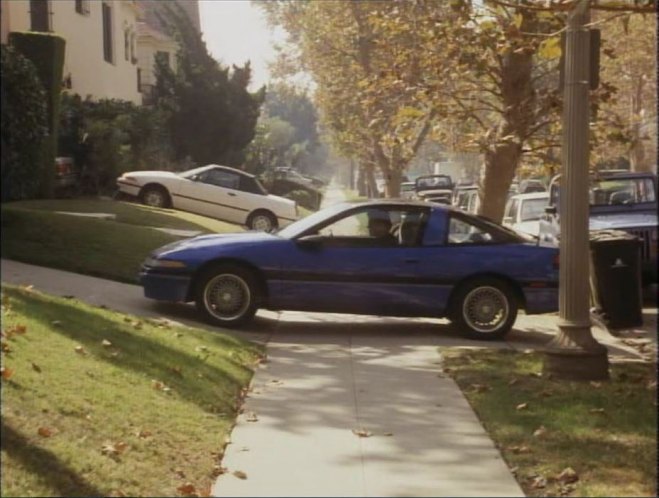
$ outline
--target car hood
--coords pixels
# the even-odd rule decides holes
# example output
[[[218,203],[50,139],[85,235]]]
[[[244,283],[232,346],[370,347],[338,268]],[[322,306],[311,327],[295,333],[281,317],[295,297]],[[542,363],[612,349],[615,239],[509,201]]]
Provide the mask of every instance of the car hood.
[[[249,231],[247,232],[224,234],[217,234],[203,235],[174,242],[164,246],[153,252],[151,256],[162,256],[168,253],[182,250],[201,249],[208,247],[216,247],[220,245],[250,245],[260,243],[267,241],[280,240],[278,236],[264,232]]]
[[[617,229],[644,227],[656,227],[657,223],[657,213],[616,213],[614,214],[591,215],[589,221],[589,226],[590,230]]]

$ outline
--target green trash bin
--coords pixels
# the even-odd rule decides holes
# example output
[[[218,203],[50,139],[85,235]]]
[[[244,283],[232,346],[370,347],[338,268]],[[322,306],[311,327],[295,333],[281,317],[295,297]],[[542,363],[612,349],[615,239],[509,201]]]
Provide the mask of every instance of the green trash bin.
[[[596,312],[604,322],[609,329],[616,330],[642,326],[641,253],[641,241],[633,235],[619,230],[600,230],[590,232],[591,271],[591,290]]]

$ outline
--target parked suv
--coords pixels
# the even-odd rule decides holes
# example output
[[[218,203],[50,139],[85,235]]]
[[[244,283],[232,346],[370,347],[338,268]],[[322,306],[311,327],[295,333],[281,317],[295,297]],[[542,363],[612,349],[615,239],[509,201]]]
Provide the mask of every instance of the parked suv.
[[[590,204],[589,229],[594,230],[611,229],[620,230],[633,234],[641,241],[643,283],[652,283],[656,282],[657,257],[657,176],[650,173],[620,172],[601,172],[591,177],[589,192]],[[558,239],[560,216],[558,208],[560,174],[551,181],[550,190],[549,209],[540,224],[541,240]]]

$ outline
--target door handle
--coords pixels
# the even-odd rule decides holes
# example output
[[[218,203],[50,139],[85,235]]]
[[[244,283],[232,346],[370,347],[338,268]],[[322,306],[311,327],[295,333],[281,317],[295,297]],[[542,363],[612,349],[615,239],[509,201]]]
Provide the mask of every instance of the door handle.
[[[419,260],[414,258],[408,258],[404,259],[404,262],[410,264],[415,264],[419,263]]]

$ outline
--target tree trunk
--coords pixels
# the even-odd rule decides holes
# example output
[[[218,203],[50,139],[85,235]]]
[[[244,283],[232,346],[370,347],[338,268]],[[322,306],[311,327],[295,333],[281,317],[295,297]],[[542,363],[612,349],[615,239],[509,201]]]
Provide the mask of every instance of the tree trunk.
[[[367,197],[367,190],[366,179],[365,168],[362,166],[360,166],[358,171],[357,184],[357,191],[359,196],[363,197]]]
[[[521,156],[521,148],[516,142],[497,146],[492,150],[488,150],[485,154],[479,185],[479,197],[480,205],[478,210],[479,214],[499,223],[502,221],[509,188],[514,177],[517,165]]]
[[[402,175],[402,169],[395,167],[394,168],[390,168],[388,172],[385,177],[386,181],[386,185],[385,192],[387,198],[396,198],[400,197],[400,187]]]
[[[369,198],[378,198],[379,196],[374,174],[374,167],[371,165],[367,165],[365,167],[367,190],[367,194]]]
[[[645,151],[642,136],[643,121],[642,108],[642,99],[644,83],[644,78],[639,78],[635,85],[634,92],[631,99],[631,140],[629,153],[630,165],[631,171],[640,172],[651,171],[650,165],[647,164]]]

